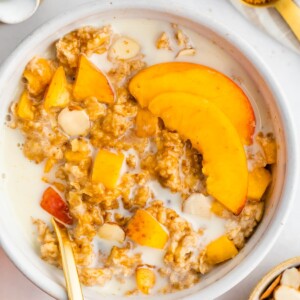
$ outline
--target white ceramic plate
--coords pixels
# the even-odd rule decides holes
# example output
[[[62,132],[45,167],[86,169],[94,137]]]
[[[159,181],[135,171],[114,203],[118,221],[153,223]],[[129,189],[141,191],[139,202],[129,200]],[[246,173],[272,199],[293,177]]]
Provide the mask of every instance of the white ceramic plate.
[[[222,294],[238,283],[255,268],[269,251],[281,231],[291,207],[294,194],[294,185],[297,179],[294,130],[286,102],[278,85],[273,79],[270,73],[256,53],[248,44],[219,24],[203,15],[195,12],[181,1],[168,1],[126,0],[107,1],[102,0],[84,5],[57,18],[44,25],[28,37],[9,57],[0,70],[0,97],[1,101],[0,122],[4,123],[9,103],[16,97],[22,72],[26,63],[33,55],[47,51],[52,43],[64,34],[73,29],[100,19],[125,18],[143,18],[158,19],[183,25],[214,41],[216,47],[220,47],[238,61],[240,65],[252,79],[263,100],[261,104],[268,110],[278,145],[278,164],[274,171],[275,179],[271,188],[264,218],[255,233],[245,247],[236,258],[216,268],[197,285],[190,289],[170,295],[160,295],[150,299],[213,299]],[[12,202],[9,196],[9,189],[14,187],[6,185],[6,178],[1,174],[6,174],[3,139],[4,131],[0,126],[0,191],[0,234],[2,246],[12,260],[23,273],[38,286],[45,291],[58,299],[66,299],[62,272],[47,264],[40,259],[32,239],[31,232],[25,234]],[[99,294],[93,289],[85,287],[84,292],[86,299],[99,299]],[[125,299],[117,296],[105,296],[105,299]],[[34,182],[34,178],[28,178],[28,186]],[[141,299],[140,295],[130,299]]]

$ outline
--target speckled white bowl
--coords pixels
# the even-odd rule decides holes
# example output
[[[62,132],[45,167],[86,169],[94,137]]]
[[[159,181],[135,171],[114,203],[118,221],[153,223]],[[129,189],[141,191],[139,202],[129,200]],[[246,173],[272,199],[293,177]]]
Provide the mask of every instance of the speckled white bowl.
[[[271,248],[283,227],[292,204],[297,173],[295,133],[287,105],[278,83],[274,81],[271,74],[252,47],[239,37],[220,24],[201,14],[190,9],[184,1],[112,0],[104,0],[86,4],[62,15],[49,22],[30,35],[11,55],[3,65],[0,71],[0,96],[1,102],[0,121],[4,122],[8,106],[15,95],[17,86],[23,69],[26,63],[35,53],[43,51],[55,40],[65,33],[72,29],[88,23],[95,18],[119,18],[142,17],[165,20],[183,25],[211,39],[236,59],[254,81],[264,98],[265,106],[269,109],[275,131],[276,138],[279,145],[277,166],[274,171],[275,179],[271,187],[264,218],[252,237],[236,258],[216,268],[198,284],[192,288],[174,294],[152,297],[150,299],[213,299],[219,296],[237,284],[253,270],[262,260]],[[14,219],[13,207],[9,200],[5,180],[0,179],[0,234],[2,246],[10,258],[25,275],[43,290],[58,299],[66,299],[62,273],[41,260],[30,242],[21,232]],[[85,288],[84,292],[86,299],[97,299],[102,298],[93,289]],[[1,150],[1,137],[4,132],[0,132],[0,174],[5,172],[2,168],[4,159]],[[124,297],[110,296],[104,299],[124,299]],[[140,295],[131,299],[140,299]]]

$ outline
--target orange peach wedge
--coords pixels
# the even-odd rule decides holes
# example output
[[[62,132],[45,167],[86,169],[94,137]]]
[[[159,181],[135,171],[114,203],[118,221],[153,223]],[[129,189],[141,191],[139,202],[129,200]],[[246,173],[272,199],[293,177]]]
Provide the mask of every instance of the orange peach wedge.
[[[73,95],[76,100],[83,100],[89,97],[96,97],[99,102],[110,103],[114,103],[114,94],[106,76],[91,62],[87,58],[85,55],[81,55],[80,57],[78,70],[75,83],[73,90]]]
[[[44,102],[44,106],[45,110],[48,110],[53,107],[58,107],[63,108],[67,106],[70,100],[70,97],[68,89],[68,85],[65,74],[64,68],[61,65],[55,72],[48,89],[45,96]]]
[[[16,110],[17,116],[23,119],[29,120],[33,120],[34,118],[34,114],[33,105],[28,92],[26,91],[24,91],[21,96],[17,105]]]
[[[126,235],[135,242],[140,245],[154,248],[163,249],[168,239],[168,234],[161,224],[149,213],[145,210],[139,209],[131,219],[128,224],[127,228]]]
[[[209,244],[207,245],[206,250],[206,255],[207,259],[210,264],[217,264],[225,261],[232,258],[238,254],[238,251],[233,242],[230,240],[224,235],[213,241]]]
[[[212,102],[191,94],[176,92],[178,93],[165,93],[156,97],[150,102],[149,109],[153,114],[159,117],[163,120],[166,127],[172,130],[176,130],[185,140],[190,140],[194,148],[198,150],[203,156],[203,173],[207,176],[206,183],[208,193],[214,197],[228,209],[235,214],[239,214],[243,208],[246,200],[248,184],[248,173],[246,155],[238,133],[224,113]]]
[[[238,132],[244,144],[248,145],[252,143],[252,137],[255,127],[255,116],[251,104],[242,89],[238,86],[229,78],[217,71],[208,67],[202,65],[184,62],[172,62],[154,65],[143,70],[133,77],[129,85],[129,89],[131,93],[137,100],[142,107],[147,107],[152,98],[160,94],[168,92],[187,92],[204,98],[212,102],[228,117]]]

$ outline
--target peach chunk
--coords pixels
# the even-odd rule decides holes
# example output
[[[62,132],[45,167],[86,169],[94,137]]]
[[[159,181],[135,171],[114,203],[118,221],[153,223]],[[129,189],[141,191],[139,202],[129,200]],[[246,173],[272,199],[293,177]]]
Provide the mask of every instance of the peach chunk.
[[[114,94],[106,76],[91,62],[88,59],[85,55],[81,55],[79,61],[79,65],[76,78],[75,84],[73,90],[73,95],[76,100],[83,100],[89,97],[96,97],[99,102],[110,103],[114,103]]]
[[[260,167],[261,168],[256,168],[252,171],[249,174],[248,193],[247,195],[249,199],[259,201],[263,195],[271,181],[271,175],[269,171],[264,168]]]
[[[150,103],[149,110],[163,120],[166,127],[172,130],[176,130],[184,139],[190,140],[194,148],[203,154],[203,172],[207,177],[206,182],[207,192],[224,205],[224,206],[235,214],[239,214],[243,208],[246,200],[248,184],[248,173],[246,155],[242,144],[238,134],[230,121],[222,111],[215,105],[212,102],[191,94],[176,92],[178,93],[168,93],[162,94],[154,98]]]
[[[50,108],[55,107],[63,108],[67,106],[70,100],[70,97],[68,89],[68,85],[65,74],[64,68],[61,65],[56,71],[52,79],[48,89],[45,96],[44,103],[44,107],[47,112]]]
[[[138,209],[135,214],[130,220],[128,224],[126,233],[128,237],[138,244],[145,246],[161,249],[163,249],[168,239],[168,234],[159,222],[150,214],[146,210]]]
[[[139,137],[148,137],[153,136],[157,132],[158,126],[158,118],[148,111],[149,110],[142,109],[138,111],[136,118],[136,135]]]
[[[252,143],[252,137],[255,127],[255,116],[251,105],[247,97],[240,87],[236,85],[233,81],[224,75],[217,71],[208,67],[202,65],[184,62],[174,62],[170,63],[163,63],[151,66],[141,71],[130,80],[129,89],[131,94],[135,97],[142,107],[147,107],[152,98],[160,94],[168,92],[185,92],[200,96],[214,103],[230,120],[238,132],[244,144],[248,145]]]
[[[105,150],[100,150],[97,154],[94,163],[92,173],[92,181],[100,183],[103,183],[106,188],[112,189],[116,187],[120,174],[121,169],[124,159],[124,155],[121,153],[113,153],[109,151]]]
[[[26,85],[28,92],[34,96],[37,96],[44,92],[46,88],[50,82],[54,73],[54,68],[51,62],[51,61],[48,60],[44,58],[33,58],[27,65],[23,73],[23,77],[25,78],[27,83]]]
[[[34,113],[33,106],[31,100],[27,91],[24,91],[21,96],[18,103],[16,108],[16,112],[17,116],[23,119],[29,120],[33,120],[34,118]]]
[[[136,271],[136,280],[138,289],[144,294],[149,294],[149,290],[155,285],[156,279],[154,271],[152,270],[148,267],[138,267]]]
[[[224,235],[213,241],[209,244],[207,245],[206,250],[206,255],[207,259],[210,264],[217,264],[225,261],[232,258],[238,254],[238,251],[233,242],[227,238],[228,237]]]

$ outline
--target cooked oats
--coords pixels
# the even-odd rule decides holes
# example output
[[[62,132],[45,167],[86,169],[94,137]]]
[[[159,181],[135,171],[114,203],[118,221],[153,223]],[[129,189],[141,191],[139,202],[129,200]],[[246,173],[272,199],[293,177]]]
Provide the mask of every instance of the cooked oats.
[[[156,293],[167,293],[191,287],[201,280],[202,276],[210,271],[214,266],[207,258],[206,246],[210,241],[206,236],[207,228],[203,226],[197,227],[189,219],[188,214],[182,212],[182,203],[193,194],[199,193],[204,197],[208,196],[205,177],[202,170],[202,155],[194,148],[189,140],[185,140],[178,132],[167,129],[161,120],[139,105],[129,91],[128,84],[133,75],[146,67],[146,59],[141,46],[133,57],[123,54],[123,59],[114,57],[106,53],[116,36],[110,26],[98,27],[86,26],[66,34],[56,44],[56,59],[33,58],[26,67],[24,74],[26,81],[24,89],[29,95],[31,113],[29,120],[18,115],[18,102],[14,102],[11,107],[12,118],[9,122],[11,128],[18,128],[26,138],[22,150],[26,158],[37,163],[45,162],[42,180],[52,186],[64,200],[73,223],[67,227],[70,237],[81,283],[88,286],[102,286],[114,279],[121,284],[126,284],[126,280],[135,277],[137,268],[143,265],[148,265],[139,244],[132,238],[116,239],[114,245],[107,246],[103,233],[99,238],[99,230],[104,223],[115,224],[109,230],[117,227],[119,231],[125,233],[128,225],[137,211],[142,210],[169,237],[164,248],[160,250],[162,259],[151,266],[156,278],[164,278],[166,285],[157,289]],[[78,67],[78,61],[81,54],[88,56],[93,54],[104,55],[112,68],[105,73],[115,96],[115,103],[105,103],[92,96],[79,100],[75,100],[72,93],[72,87]],[[216,219],[223,226],[224,234],[237,249],[242,249],[262,218],[264,209],[264,201],[247,201],[245,207],[239,215],[234,215],[215,200],[206,216],[207,220]],[[46,110],[43,104],[43,98],[54,72],[58,66],[62,66],[67,74],[67,84],[70,97],[67,107],[84,111],[91,128],[82,136],[68,136],[59,124],[58,115],[65,108],[58,105]],[[41,220],[34,220],[38,234],[40,258],[61,269],[61,260],[57,239],[53,231]],[[247,160],[252,163],[252,167],[263,167],[276,161],[276,143],[273,136],[260,133],[256,138],[262,150],[253,154],[249,149]],[[110,186],[92,179],[95,172],[101,172],[103,165],[107,164],[106,173],[100,174],[110,178],[115,177],[111,170],[115,161],[103,161],[99,170],[94,170],[95,158],[101,149],[114,154],[120,154],[125,160],[119,164],[120,169],[117,180]],[[190,39],[179,26],[172,24],[179,56],[195,54],[196,49],[192,48]],[[155,44],[156,48],[171,50],[170,33],[162,32]],[[144,119],[136,116],[142,111],[146,111],[152,123],[141,127],[144,132],[137,135],[137,128]],[[126,294],[140,294],[138,287],[124,292]],[[175,209],[174,198],[180,204]]]

